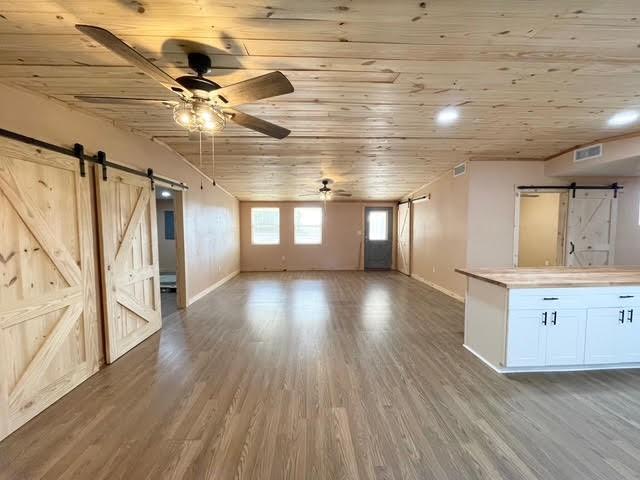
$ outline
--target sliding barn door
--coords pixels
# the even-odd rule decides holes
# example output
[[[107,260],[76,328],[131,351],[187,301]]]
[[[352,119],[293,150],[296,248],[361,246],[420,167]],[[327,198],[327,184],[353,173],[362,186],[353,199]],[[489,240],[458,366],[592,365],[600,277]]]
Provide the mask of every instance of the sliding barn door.
[[[398,242],[397,267],[399,271],[407,275],[411,275],[411,204],[409,202],[398,205],[398,224],[397,228],[398,234]]]
[[[103,298],[105,317],[106,349],[107,362],[112,362],[160,329],[162,325],[159,274],[156,208],[154,193],[148,179],[122,172],[110,170],[108,179],[96,178],[99,217],[103,286]]]
[[[597,266],[604,266],[613,264],[614,258],[615,235],[617,216],[617,201],[612,190],[576,190],[575,197],[570,193],[567,227],[566,247],[567,251],[566,260],[568,266],[582,267]]]
[[[101,358],[91,215],[90,179],[79,176],[79,162],[74,158],[6,139],[0,140],[0,440],[57,400],[98,370]]]

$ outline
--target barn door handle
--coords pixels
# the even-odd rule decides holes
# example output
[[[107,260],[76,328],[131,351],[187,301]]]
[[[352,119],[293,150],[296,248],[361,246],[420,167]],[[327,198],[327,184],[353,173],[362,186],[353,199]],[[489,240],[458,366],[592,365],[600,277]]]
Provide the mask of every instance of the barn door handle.
[[[570,246],[571,248],[569,254],[574,254],[575,250],[575,246],[574,242],[570,241],[569,244],[570,242]]]

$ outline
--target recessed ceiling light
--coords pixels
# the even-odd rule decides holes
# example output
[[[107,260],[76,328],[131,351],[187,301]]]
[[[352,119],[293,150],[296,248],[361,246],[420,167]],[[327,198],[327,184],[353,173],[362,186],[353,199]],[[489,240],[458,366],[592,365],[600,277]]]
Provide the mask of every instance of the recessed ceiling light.
[[[623,111],[616,114],[609,118],[608,122],[607,122],[609,126],[623,126],[635,122],[640,116],[640,112],[632,110],[627,111]]]
[[[437,116],[437,122],[441,124],[446,125],[450,124],[456,121],[459,117],[459,113],[457,109],[453,107],[447,107],[439,112]]]
[[[167,191],[169,190],[165,190],[161,192],[161,196],[164,198],[170,198],[171,196],[171,192]]]

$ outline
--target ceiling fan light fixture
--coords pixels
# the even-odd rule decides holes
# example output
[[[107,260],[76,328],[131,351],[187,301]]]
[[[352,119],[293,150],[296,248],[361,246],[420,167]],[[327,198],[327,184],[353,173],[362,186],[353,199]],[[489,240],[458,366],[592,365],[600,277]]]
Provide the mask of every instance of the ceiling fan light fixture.
[[[222,111],[216,107],[206,102],[197,100],[194,102],[184,102],[177,105],[174,109],[174,119],[178,125],[191,131],[213,133],[220,132],[226,127],[226,117]]]
[[[175,122],[182,127],[190,129],[190,127],[194,120],[194,116],[191,105],[187,103],[180,103],[174,108],[173,115]]]

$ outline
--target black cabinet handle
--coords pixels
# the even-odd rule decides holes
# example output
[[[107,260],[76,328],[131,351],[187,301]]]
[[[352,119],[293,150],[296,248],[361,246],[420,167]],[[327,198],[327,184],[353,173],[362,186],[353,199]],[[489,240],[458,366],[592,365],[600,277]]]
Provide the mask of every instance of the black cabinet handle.
[[[633,315],[634,311],[635,310],[632,309],[628,310],[628,314],[627,319],[629,323],[632,323],[633,321]]]
[[[625,299],[634,298],[634,295],[622,295],[618,297],[621,299]]]
[[[546,301],[552,301],[559,300],[559,298],[557,297],[543,297],[543,300]]]
[[[620,310],[619,313],[619,321],[622,325],[624,322],[624,318],[625,310]]]
[[[546,326],[547,324],[547,316],[548,316],[547,312],[544,312],[542,315],[543,320],[542,321],[542,325]]]
[[[557,325],[557,312],[554,311],[552,314],[552,319],[551,323],[554,325]]]
[[[570,241],[569,244],[570,242],[570,246],[571,248],[569,254],[574,254],[575,252],[575,246],[574,242]]]

